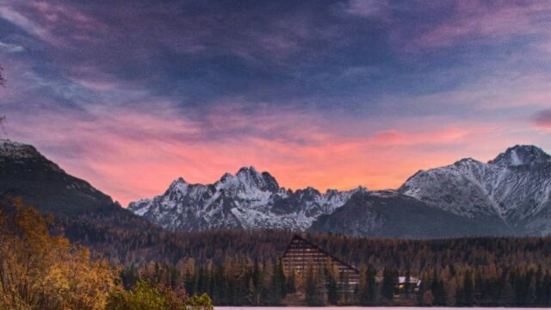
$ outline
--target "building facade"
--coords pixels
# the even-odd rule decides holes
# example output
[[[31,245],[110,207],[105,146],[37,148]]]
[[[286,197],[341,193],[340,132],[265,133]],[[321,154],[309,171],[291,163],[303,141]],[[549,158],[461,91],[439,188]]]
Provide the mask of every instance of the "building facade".
[[[322,274],[331,273],[337,282],[340,289],[353,290],[358,287],[360,279],[360,271],[355,267],[346,263],[325,251],[316,245],[305,239],[295,234],[281,258],[283,266],[284,272],[287,276],[292,274],[296,277],[301,278],[305,278],[309,272],[316,274]]]

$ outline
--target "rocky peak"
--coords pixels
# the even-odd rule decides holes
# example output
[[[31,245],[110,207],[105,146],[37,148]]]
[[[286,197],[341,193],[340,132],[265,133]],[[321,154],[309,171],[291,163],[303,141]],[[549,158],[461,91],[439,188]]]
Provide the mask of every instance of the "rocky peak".
[[[546,153],[541,149],[535,146],[531,145],[516,145],[516,146],[508,148],[505,152],[500,154],[493,160],[489,161],[489,163],[503,167],[510,167],[528,165],[544,163],[551,163],[551,156]]]
[[[165,194],[167,194],[173,192],[181,192],[181,193],[185,192],[185,191],[188,186],[188,185],[185,180],[181,177],[179,177],[179,178],[173,181],[170,185]]]
[[[259,173],[254,167],[250,166],[251,167],[243,167],[239,169],[235,176],[231,174],[227,173],[220,179],[219,183],[221,187],[230,189],[233,188],[242,188],[248,190],[255,188],[262,191],[266,191],[275,192],[279,190],[279,186],[277,182],[274,177],[267,172]]]
[[[33,163],[40,166],[49,168],[49,171],[53,171],[59,173],[65,173],[58,165],[49,160],[40,153],[34,146],[5,139],[0,139],[0,163],[5,164],[26,165],[30,163]]]
[[[297,190],[296,193],[300,199],[305,199],[309,200],[310,199],[314,199],[315,197],[319,197],[321,194],[318,190],[312,187],[305,187],[307,188]]]
[[[478,165],[483,164],[483,163],[470,157],[466,158],[464,158],[454,163],[455,166],[467,166]]]
[[[17,159],[26,158],[42,157],[40,154],[33,146],[13,141],[5,139],[0,139],[0,157],[13,158]]]
[[[236,174],[237,176],[242,175],[260,175],[254,166],[249,166],[247,167],[241,167]]]
[[[143,216],[154,223],[170,229],[179,229],[193,231],[214,228],[279,228],[297,230],[306,230],[316,218],[324,214],[329,214],[346,203],[353,191],[342,192],[335,190],[329,190],[324,195],[314,188],[310,187],[294,192],[280,187],[274,177],[267,172],[259,172],[253,167],[242,167],[235,175],[226,172],[215,184],[188,184],[181,178],[174,181],[165,194],[149,199],[130,203],[129,209],[137,215]]]

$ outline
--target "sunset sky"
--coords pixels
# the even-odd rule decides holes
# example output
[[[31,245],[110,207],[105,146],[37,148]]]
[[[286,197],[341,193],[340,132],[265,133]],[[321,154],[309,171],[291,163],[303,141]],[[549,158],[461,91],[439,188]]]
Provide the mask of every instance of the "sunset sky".
[[[9,139],[30,143],[71,174],[85,179],[126,206],[129,201],[162,193],[173,179],[182,176],[187,182],[215,182],[224,172],[236,172],[240,167],[252,165],[275,176],[281,185],[295,189],[310,185],[322,190],[329,188],[347,189],[361,185],[370,189],[395,188],[417,170],[448,164],[466,156],[486,161],[514,144],[535,144],[551,152],[551,1],[320,1],[36,1],[0,0],[0,64],[8,81],[0,91],[0,113],[7,116],[6,131]]]

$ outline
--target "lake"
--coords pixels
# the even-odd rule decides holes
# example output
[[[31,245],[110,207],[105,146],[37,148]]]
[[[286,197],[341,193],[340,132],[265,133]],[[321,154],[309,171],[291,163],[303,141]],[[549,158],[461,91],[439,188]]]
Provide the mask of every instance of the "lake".
[[[282,310],[282,308],[289,309],[312,309],[335,310],[344,310],[367,309],[372,309],[391,310],[395,309],[406,310],[422,310],[426,309],[435,310],[449,310],[454,308],[450,307],[213,307],[217,310],[241,310],[239,309],[248,310]],[[541,308],[502,308],[496,307],[492,308],[482,307],[467,307],[465,308],[455,308],[457,309],[468,309],[491,310],[501,310],[505,309],[509,310],[520,309],[524,310],[529,309],[543,309]]]

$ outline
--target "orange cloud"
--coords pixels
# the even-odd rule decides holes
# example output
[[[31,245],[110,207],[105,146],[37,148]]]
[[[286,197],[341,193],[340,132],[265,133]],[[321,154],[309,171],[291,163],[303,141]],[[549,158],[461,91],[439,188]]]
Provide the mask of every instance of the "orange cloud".
[[[462,157],[482,154],[487,160],[506,146],[498,139],[489,143],[494,127],[480,124],[431,122],[415,127],[406,121],[388,130],[371,132],[367,129],[350,131],[345,121],[329,123],[320,115],[294,110],[280,110],[276,112],[260,109],[248,114],[242,107],[229,105],[223,108],[205,109],[201,119],[186,118],[169,103],[159,102],[145,112],[135,108],[94,108],[83,117],[73,112],[50,113],[46,111],[23,122],[34,124],[33,128],[22,126],[16,128],[16,135],[22,139],[34,143],[48,156],[74,175],[84,178],[125,205],[135,199],[152,196],[163,192],[171,181],[181,176],[189,182],[214,183],[224,172],[234,172],[241,167],[252,165],[273,174],[283,186],[295,189],[310,186],[323,190],[328,188],[349,189],[360,185],[375,189],[398,187],[409,176],[419,169],[448,164]],[[37,127],[46,135],[36,137]]]

